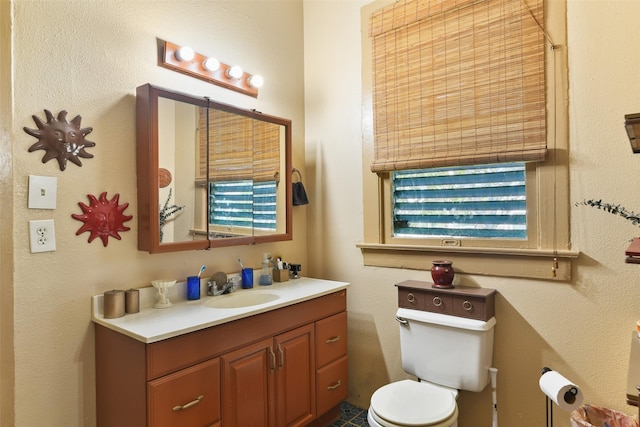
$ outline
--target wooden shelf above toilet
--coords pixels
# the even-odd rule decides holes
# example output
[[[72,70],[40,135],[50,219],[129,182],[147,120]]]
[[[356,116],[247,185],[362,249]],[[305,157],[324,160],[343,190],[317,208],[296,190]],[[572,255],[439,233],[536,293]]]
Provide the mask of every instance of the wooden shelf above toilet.
[[[406,308],[486,321],[495,315],[495,298],[496,290],[483,288],[457,287],[448,289],[434,288],[431,282],[408,280],[395,285],[398,289],[398,307]]]

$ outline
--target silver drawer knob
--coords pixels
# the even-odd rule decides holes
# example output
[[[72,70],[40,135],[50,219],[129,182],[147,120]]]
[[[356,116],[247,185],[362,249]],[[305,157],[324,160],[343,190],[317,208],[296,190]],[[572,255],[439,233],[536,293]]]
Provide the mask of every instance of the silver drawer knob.
[[[414,303],[415,301],[415,297],[413,293],[409,293],[407,296],[407,300],[411,303]]]
[[[462,305],[464,310],[469,311],[471,311],[473,308],[473,306],[471,302],[467,300],[465,300]]]
[[[433,298],[433,304],[437,307],[438,307],[442,306],[443,302],[441,298],[436,296],[436,297]]]

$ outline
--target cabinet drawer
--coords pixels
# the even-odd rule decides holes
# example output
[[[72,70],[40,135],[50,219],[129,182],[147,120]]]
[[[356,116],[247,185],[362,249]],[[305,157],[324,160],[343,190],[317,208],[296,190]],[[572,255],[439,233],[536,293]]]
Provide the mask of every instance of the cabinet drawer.
[[[347,313],[343,312],[316,322],[316,366],[321,367],[347,354]]]
[[[487,313],[487,307],[486,300],[482,298],[471,297],[467,296],[454,296],[452,299],[452,314],[456,316],[470,318],[478,320],[487,320],[493,316],[493,313]]]
[[[428,291],[424,293],[425,297],[425,303],[426,311],[443,314],[451,315],[453,312],[452,295],[443,294],[438,292],[428,292]]]
[[[348,360],[347,355],[328,365],[318,370],[316,379],[317,389],[317,413],[322,414],[337,405],[348,396]]]
[[[198,426],[213,425],[221,419],[220,405],[220,360],[216,358],[152,381],[148,382],[148,425],[153,427],[186,426]]]
[[[424,293],[415,291],[410,289],[402,288],[398,288],[398,307],[403,308],[412,309],[425,311],[426,309],[425,297]]]

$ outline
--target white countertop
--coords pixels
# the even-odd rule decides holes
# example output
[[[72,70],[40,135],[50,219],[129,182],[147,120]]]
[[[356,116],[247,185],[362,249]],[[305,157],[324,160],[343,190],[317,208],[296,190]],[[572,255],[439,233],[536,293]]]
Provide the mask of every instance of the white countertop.
[[[201,300],[186,301],[186,282],[179,282],[169,290],[169,298],[173,304],[172,307],[160,309],[152,308],[157,293],[154,287],[140,288],[140,312],[126,315],[120,318],[106,319],[103,314],[103,295],[92,296],[92,320],[96,323],[145,343],[151,343],[239,319],[262,313],[332,293],[347,287],[349,283],[302,277],[284,282],[276,282],[269,286],[255,286],[251,289],[239,289],[231,294],[211,297],[206,295],[206,279],[201,287]],[[253,306],[237,308],[211,308],[206,305],[216,299],[232,297],[238,292],[272,292],[280,295],[277,300]]]

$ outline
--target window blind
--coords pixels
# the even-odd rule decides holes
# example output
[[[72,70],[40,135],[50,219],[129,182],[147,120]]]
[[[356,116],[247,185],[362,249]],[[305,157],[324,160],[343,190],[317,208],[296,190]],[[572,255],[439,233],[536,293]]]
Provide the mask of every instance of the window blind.
[[[229,226],[274,231],[276,227],[276,218],[277,214],[276,199],[277,185],[275,181],[268,181],[257,183],[250,180],[238,181],[214,181],[209,184],[210,209],[209,220],[210,224],[218,226]]]
[[[216,109],[209,109],[209,180],[216,181],[251,180],[258,182],[274,180],[280,168],[280,151],[277,145],[280,140],[280,126],[276,124],[262,121]],[[198,152],[199,156],[198,171],[198,178],[202,179],[206,177],[207,144],[206,137],[206,108],[199,108],[200,126]]]
[[[394,221],[394,237],[469,238],[527,239],[527,233],[525,164],[520,162],[477,166],[451,167],[409,171],[400,171],[392,173],[392,180],[394,203],[393,213]]]
[[[546,156],[544,33],[538,25],[543,23],[543,0],[513,0],[402,0],[372,14],[370,18],[370,36],[372,40],[374,131],[374,160],[371,167],[373,172],[517,161],[542,161]]]

